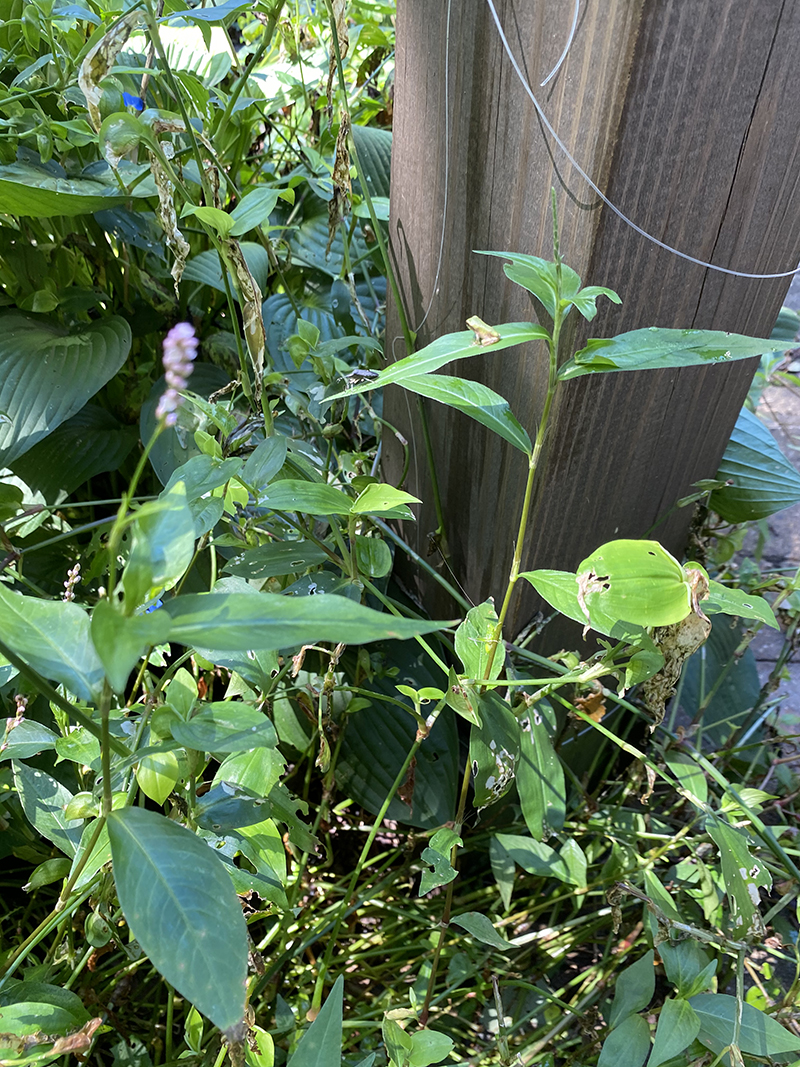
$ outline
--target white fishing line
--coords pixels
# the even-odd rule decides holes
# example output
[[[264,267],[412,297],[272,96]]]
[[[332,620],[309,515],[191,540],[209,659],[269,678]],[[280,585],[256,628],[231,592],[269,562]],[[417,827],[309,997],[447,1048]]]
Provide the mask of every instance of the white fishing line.
[[[756,280],[766,280],[791,277],[800,271],[800,267],[787,271],[765,274],[744,272],[722,267],[695,257],[663,242],[636,224],[609,200],[597,185],[575,159],[561,140],[542,109],[510,47],[497,13],[493,0],[486,0],[505,52],[523,88],[533,104],[543,124],[557,145],[589,186],[612,212],[637,233],[660,248],[690,262],[727,275]]]
[[[555,76],[565,60],[574,39],[578,23],[578,19],[580,8],[580,0],[575,0],[575,6],[572,24],[570,30],[566,44],[562,53],[555,66],[547,76],[540,84],[540,88],[546,86]]]

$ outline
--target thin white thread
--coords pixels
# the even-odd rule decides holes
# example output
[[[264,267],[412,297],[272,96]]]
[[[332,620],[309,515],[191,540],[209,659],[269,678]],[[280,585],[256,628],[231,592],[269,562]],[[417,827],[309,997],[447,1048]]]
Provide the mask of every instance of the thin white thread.
[[[580,7],[580,0],[575,0],[575,6],[572,24],[565,47],[561,55],[554,68],[540,84],[540,88],[546,86],[551,79],[555,76],[566,58],[572,44],[576,32]]]
[[[434,282],[426,311],[420,323],[415,327],[414,332],[419,332],[429,316],[437,291],[443,260],[448,203],[449,167],[449,63],[450,41],[451,11],[452,0],[448,0],[446,20],[444,97],[444,188],[442,224],[438,262]]]
[[[757,280],[766,280],[791,277],[800,271],[800,267],[785,272],[762,274],[743,272],[725,268],[689,255],[657,239],[635,223],[611,202],[572,156],[553,128],[528,83],[508,43],[494,5],[493,0],[486,0],[494,21],[505,52],[520,82],[533,104],[542,122],[556,143],[573,166],[608,208],[636,232],[657,246],[685,260],[726,275]]]

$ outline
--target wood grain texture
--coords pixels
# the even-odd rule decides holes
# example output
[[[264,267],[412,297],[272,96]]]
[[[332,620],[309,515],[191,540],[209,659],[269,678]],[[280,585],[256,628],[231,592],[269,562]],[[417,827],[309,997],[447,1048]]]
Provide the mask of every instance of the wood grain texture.
[[[400,0],[390,232],[393,255],[413,327],[422,320],[435,285],[446,180],[448,201],[442,273],[417,345],[463,325],[472,313],[491,323],[532,317],[526,295],[504,277],[500,261],[472,254],[481,247],[551,256],[550,186],[557,188],[563,256],[590,283],[615,287],[625,300],[621,308],[602,300],[590,336],[606,336],[647,325],[715,328],[767,336],[790,280],[753,281],[716,274],[656,248],[603,207],[541,126],[504,54],[484,0],[453,0],[450,34],[450,160],[445,176],[444,108],[446,5]],[[764,0],[685,4],[683,0],[584,0],[576,36],[565,65],[538,98],[571,153],[625,213],[664,242],[722,266],[758,273],[789,269],[800,257],[798,122],[792,71],[800,44],[800,5]],[[522,566],[572,568],[599,544],[614,537],[641,537],[698,478],[713,476],[754,370],[753,361],[732,366],[581,378],[565,386],[558,401]],[[476,603],[505,589],[526,466],[519,454],[464,417],[430,403],[428,410],[453,570]],[[569,20],[562,0],[501,0],[496,4],[505,32],[535,91],[564,48]],[[453,372],[480,380],[508,398],[520,421],[532,429],[540,410],[545,371],[542,345],[473,359]],[[425,501],[416,530],[404,530],[424,555],[426,535],[436,527],[422,436],[403,393],[388,389],[386,415],[416,443],[408,484]],[[682,510],[658,527],[659,540],[680,554],[691,515]],[[532,592],[516,598],[509,630],[518,631],[538,607]],[[404,356],[395,311],[390,308],[386,350]],[[400,454],[387,437],[387,475],[399,474]],[[448,608],[434,589],[424,591],[437,612]],[[570,340],[581,344],[589,333],[584,324]]]

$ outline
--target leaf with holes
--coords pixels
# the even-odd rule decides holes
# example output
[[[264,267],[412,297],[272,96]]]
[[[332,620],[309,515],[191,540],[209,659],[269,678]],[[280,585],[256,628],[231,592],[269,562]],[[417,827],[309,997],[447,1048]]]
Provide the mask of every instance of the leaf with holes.
[[[127,322],[117,316],[67,330],[58,324],[38,318],[31,318],[18,312],[7,312],[0,315],[3,344],[0,354],[0,410],[6,418],[0,420],[0,466],[8,466],[82,408],[89,398],[116,374],[127,358],[131,343],[131,332]]]

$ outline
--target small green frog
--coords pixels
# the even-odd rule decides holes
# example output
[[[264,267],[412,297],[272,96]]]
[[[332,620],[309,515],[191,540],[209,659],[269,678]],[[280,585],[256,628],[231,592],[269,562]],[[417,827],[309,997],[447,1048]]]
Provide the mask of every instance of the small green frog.
[[[501,339],[499,333],[477,316],[472,316],[466,320],[466,324],[474,333],[475,337],[474,344],[484,346],[488,346],[497,342]]]

